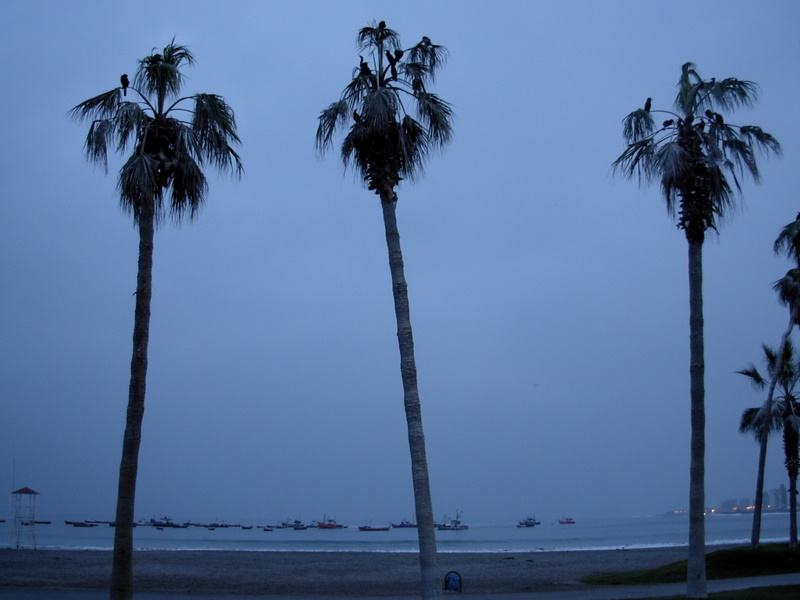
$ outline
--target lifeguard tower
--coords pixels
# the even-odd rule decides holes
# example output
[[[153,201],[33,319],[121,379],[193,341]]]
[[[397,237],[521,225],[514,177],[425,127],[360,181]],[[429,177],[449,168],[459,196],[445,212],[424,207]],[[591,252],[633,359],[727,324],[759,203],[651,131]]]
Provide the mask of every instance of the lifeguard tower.
[[[35,523],[35,501],[36,497],[39,493],[28,487],[24,487],[12,492],[14,499],[14,515],[13,542],[17,549],[28,547],[36,549]]]

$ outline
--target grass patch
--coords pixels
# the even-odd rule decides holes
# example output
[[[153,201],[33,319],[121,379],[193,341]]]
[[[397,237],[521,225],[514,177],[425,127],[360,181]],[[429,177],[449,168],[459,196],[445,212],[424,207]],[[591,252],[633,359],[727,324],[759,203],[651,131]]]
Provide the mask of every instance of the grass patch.
[[[707,596],[711,600],[796,600],[799,596],[800,590],[800,586],[774,586],[751,589],[711,593]],[[685,600],[685,596],[671,596],[669,597],[660,597],[659,600]]]
[[[720,579],[769,575],[800,572],[800,548],[791,548],[786,544],[772,544],[762,546],[754,551],[748,546],[719,550],[706,554],[706,563],[707,579]],[[581,581],[593,585],[641,585],[663,583],[677,583],[686,581],[687,561],[680,561],[657,568],[639,571],[600,574],[587,576]]]

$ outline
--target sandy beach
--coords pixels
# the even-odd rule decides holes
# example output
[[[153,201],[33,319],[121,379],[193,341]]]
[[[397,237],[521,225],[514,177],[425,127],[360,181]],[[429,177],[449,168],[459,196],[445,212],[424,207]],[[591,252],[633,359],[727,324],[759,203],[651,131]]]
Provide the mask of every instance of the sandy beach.
[[[134,567],[136,591],[254,595],[412,596],[418,592],[418,561],[415,553],[344,552],[141,551],[136,551]],[[441,553],[439,559],[442,576],[452,569],[462,576],[463,592],[468,594],[513,593],[578,589],[587,587],[578,580],[587,574],[649,568],[685,559],[686,548],[660,548],[654,549],[559,552],[487,553]],[[111,559],[110,551],[38,550],[1,549],[0,554],[0,587],[30,587],[42,589],[103,589],[108,587]]]

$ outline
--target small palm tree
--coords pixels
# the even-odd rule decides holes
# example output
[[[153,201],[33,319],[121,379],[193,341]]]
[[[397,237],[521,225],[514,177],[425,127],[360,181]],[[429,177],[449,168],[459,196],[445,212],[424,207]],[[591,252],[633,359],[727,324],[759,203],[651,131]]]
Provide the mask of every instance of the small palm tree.
[[[751,546],[754,550],[759,547],[763,504],[763,488],[768,438],[770,430],[769,425],[771,421],[766,417],[772,413],[774,393],[779,379],[771,376],[767,387],[767,381],[760,381],[756,370],[752,367],[738,373],[748,376],[755,385],[768,388],[767,396],[756,421],[752,425],[747,431],[756,431],[756,436],[760,446],[751,538]],[[774,372],[783,372],[785,365],[785,361],[790,360],[786,353],[789,346],[789,337],[795,325],[800,324],[800,268],[789,269],[784,277],[773,284],[773,288],[778,294],[780,301],[789,308],[789,320],[786,328],[782,334],[778,352],[775,357]],[[760,424],[765,430],[759,433],[755,430]],[[780,246],[776,240],[776,253]]]
[[[678,227],[684,231],[688,244],[690,324],[690,382],[691,424],[689,518],[689,556],[687,572],[687,597],[706,598],[704,510],[705,430],[704,346],[702,296],[702,249],[707,231],[716,229],[719,222],[733,207],[734,193],[728,178],[739,189],[739,176],[749,174],[756,181],[760,180],[756,157],[758,151],[780,153],[780,144],[758,127],[731,125],[720,112],[753,105],[758,89],[754,83],[732,78],[703,80],[692,63],[685,63],[682,67],[673,111],[653,110],[650,97],[643,107],[632,112],[623,120],[623,133],[628,146],[613,164],[614,170],[645,183],[656,180],[660,183],[669,213],[677,218]],[[654,112],[666,117],[658,127],[654,120]]]
[[[316,135],[316,148],[321,154],[331,149],[335,132],[341,128],[347,131],[341,147],[341,154],[345,167],[353,166],[362,176],[368,187],[379,196],[382,207],[392,280],[404,394],[420,550],[421,584],[423,598],[438,596],[438,572],[434,522],[416,371],[407,287],[395,211],[397,199],[395,189],[403,178],[413,179],[420,174],[431,151],[444,147],[451,138],[453,113],[450,105],[428,90],[438,68],[445,63],[446,50],[426,37],[409,49],[402,50],[398,34],[382,21],[359,30],[357,41],[363,55],[340,99],[321,112]]]
[[[800,466],[800,403],[800,398],[794,388],[800,379],[800,361],[790,340],[786,339],[782,351],[778,352],[763,345],[767,370],[767,378],[763,377],[753,365],[739,372],[749,378],[754,387],[761,390],[769,384],[771,392],[778,388],[778,395],[770,398],[760,408],[749,408],[743,412],[739,429],[743,433],[753,432],[762,447],[761,455],[766,453],[762,450],[771,432],[782,431],[784,448],[785,464],[789,478],[790,508],[790,546],[797,547],[797,518],[796,511],[798,470]]]
[[[139,233],[139,251],[131,374],[126,424],[120,468],[110,598],[114,600],[129,600],[133,595],[132,566],[134,502],[146,384],[152,279],[153,242],[155,229],[168,215],[176,221],[195,217],[207,195],[207,182],[201,167],[206,162],[221,171],[231,170],[239,176],[242,171],[241,159],[231,146],[239,143],[233,111],[219,95],[207,94],[179,97],[183,81],[182,66],[194,64],[194,59],[188,48],[174,44],[174,40],[160,51],[140,60],[132,86],[126,74],[121,77],[121,85],[75,106],[69,113],[75,120],[91,122],[85,148],[87,158],[107,169],[108,148],[123,153],[132,145],[132,151],[119,173],[118,186],[121,208],[132,216]]]

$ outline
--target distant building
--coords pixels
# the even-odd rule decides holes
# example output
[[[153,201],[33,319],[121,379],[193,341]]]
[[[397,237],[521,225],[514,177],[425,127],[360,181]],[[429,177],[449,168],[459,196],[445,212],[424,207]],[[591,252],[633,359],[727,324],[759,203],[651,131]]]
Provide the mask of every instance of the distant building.
[[[786,488],[784,484],[781,484],[778,488],[771,490],[771,494],[773,498],[773,507],[777,509],[784,509],[788,507],[788,497]]]

